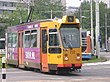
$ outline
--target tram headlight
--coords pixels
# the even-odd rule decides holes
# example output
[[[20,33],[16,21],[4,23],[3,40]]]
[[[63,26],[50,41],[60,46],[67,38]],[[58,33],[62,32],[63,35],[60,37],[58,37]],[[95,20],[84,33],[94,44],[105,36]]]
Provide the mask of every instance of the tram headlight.
[[[80,56],[76,56],[78,57],[75,59],[80,60]]]
[[[81,59],[80,54],[78,52],[76,59],[79,60]]]
[[[64,60],[66,61],[70,58],[66,57],[69,55],[67,54],[64,55]]]
[[[63,59],[67,61],[68,59],[68,57],[66,57]]]

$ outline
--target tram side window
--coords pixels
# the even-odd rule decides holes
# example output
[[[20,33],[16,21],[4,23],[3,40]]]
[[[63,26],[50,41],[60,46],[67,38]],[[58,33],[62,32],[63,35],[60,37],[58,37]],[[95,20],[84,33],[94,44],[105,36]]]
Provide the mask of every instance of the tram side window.
[[[42,51],[43,53],[47,53],[47,47],[46,34],[46,30],[42,30]]]
[[[0,41],[0,49],[5,49],[5,39],[4,41]]]
[[[55,54],[54,53],[56,54],[57,52],[57,54],[60,53],[61,53],[61,48],[58,46],[60,46],[60,42],[59,37],[57,33],[50,33],[49,36],[49,47],[50,45],[49,49],[49,53]]]
[[[12,47],[12,33],[8,33],[8,47]]]
[[[86,36],[86,32],[82,32],[81,35],[82,33],[82,38],[85,38]]]
[[[29,48],[30,46],[30,39],[31,41],[30,35],[30,31],[26,31],[25,34],[24,46],[25,48]]]
[[[17,47],[17,33],[13,33],[12,36],[12,47]]]
[[[49,34],[49,46],[59,46],[59,42],[58,35],[56,34]]]
[[[31,47],[37,47],[37,30],[32,30],[31,33]]]

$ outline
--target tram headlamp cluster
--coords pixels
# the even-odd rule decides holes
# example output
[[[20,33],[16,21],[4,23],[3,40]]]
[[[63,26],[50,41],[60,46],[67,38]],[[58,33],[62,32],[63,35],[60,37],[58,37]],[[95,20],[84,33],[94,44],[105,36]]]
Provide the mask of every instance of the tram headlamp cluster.
[[[78,57],[75,59],[80,60],[80,56],[76,56]]]
[[[64,55],[64,60],[66,61],[70,58],[66,57],[69,55],[67,54]]]
[[[81,59],[80,54],[78,52],[76,59],[79,60]]]
[[[63,49],[64,51],[68,51],[70,49]]]
[[[70,58],[66,57],[63,59],[67,61],[67,60]]]

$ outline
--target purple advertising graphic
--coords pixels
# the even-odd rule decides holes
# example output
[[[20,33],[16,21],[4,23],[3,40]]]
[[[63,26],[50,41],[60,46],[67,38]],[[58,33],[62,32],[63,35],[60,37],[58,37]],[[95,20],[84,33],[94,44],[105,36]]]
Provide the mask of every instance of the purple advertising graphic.
[[[14,60],[14,48],[8,48],[8,59]]]
[[[28,23],[30,24],[26,24],[18,26],[17,27],[16,29],[19,30],[25,30],[35,28],[39,28],[40,27],[40,23]]]
[[[17,50],[19,49],[15,48],[8,48],[8,59],[14,60],[18,60],[18,55]]]
[[[18,60],[18,48],[15,48],[14,51],[14,56],[15,60]]]
[[[25,48],[24,51],[24,61],[27,61],[40,63],[40,48]]]

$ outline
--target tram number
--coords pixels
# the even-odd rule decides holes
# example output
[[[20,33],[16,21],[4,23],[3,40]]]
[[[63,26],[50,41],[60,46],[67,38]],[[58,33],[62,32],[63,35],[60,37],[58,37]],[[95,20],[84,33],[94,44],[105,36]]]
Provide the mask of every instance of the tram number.
[[[35,52],[25,52],[25,58],[28,59],[35,59]]]

